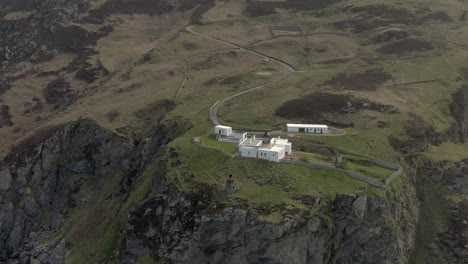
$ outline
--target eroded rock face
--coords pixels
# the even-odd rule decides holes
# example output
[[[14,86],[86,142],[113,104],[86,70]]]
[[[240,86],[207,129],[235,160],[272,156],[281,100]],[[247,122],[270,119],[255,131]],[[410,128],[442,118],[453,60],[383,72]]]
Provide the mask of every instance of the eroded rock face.
[[[449,133],[452,141],[456,143],[463,142],[468,138],[468,87],[464,87],[452,95],[453,101],[450,107],[451,113],[455,121],[450,132]]]
[[[135,179],[161,147],[186,132],[192,124],[186,120],[158,122],[146,140],[124,137],[100,126],[92,120],[82,119],[68,124],[41,130],[14,146],[7,158],[0,162],[0,262],[15,263],[64,263],[69,249],[69,241],[63,239],[62,225],[76,205],[74,194],[78,192],[85,182],[103,178],[107,181],[119,181],[120,190],[111,190],[125,201],[124,197],[131,191]],[[150,230],[148,236],[154,236],[155,232]]]
[[[285,206],[274,210],[281,213],[276,223],[262,221],[257,207],[237,201],[234,205],[226,207],[209,203],[209,192],[204,192],[206,196],[185,196],[181,194],[175,196],[161,195],[148,201],[135,211],[125,229],[126,242],[124,249],[127,262],[131,262],[135,257],[151,253],[172,263],[311,263],[405,263],[413,241],[411,237],[414,229],[404,237],[405,241],[400,240],[398,233],[389,226],[388,222],[395,217],[399,217],[398,213],[391,212],[391,208],[384,199],[364,196],[357,197],[345,195],[339,195],[329,204],[321,215],[310,216],[305,211]]]
[[[103,129],[90,120],[82,120],[75,123],[68,124],[29,152],[23,153],[12,152],[15,157],[8,156],[4,166],[0,171],[0,260],[28,258],[31,254],[38,258],[41,254],[46,254],[42,259],[55,259],[51,263],[62,263],[65,256],[65,242],[50,242],[45,245],[41,242],[45,239],[54,238],[53,234],[61,223],[46,225],[41,222],[41,217],[50,211],[54,215],[65,213],[68,205],[64,200],[71,187],[67,181],[71,173],[83,174],[92,177],[102,177],[109,174],[128,173],[132,170],[132,152],[134,147],[129,140]]]

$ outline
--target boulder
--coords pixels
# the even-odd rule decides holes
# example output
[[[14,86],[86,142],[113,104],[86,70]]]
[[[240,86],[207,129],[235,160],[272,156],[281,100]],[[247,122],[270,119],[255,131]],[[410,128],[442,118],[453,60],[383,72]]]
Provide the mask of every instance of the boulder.
[[[7,168],[0,171],[0,192],[4,192],[9,190],[11,188],[12,182],[13,180],[9,170]]]

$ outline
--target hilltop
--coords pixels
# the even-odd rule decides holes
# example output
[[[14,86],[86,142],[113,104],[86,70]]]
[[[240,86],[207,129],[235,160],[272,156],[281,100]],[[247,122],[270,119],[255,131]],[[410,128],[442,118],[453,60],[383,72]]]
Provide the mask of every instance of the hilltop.
[[[468,77],[466,17],[468,5],[462,1],[408,0],[399,1],[215,0],[128,0],[54,0],[37,2],[24,0],[0,2],[0,158],[0,261],[15,260],[34,263],[184,263],[386,263],[460,263],[467,257],[465,241],[468,231],[462,215],[467,215],[468,165]],[[212,120],[245,131],[283,131],[287,123],[324,123],[344,133],[334,136],[277,133],[290,138],[298,159],[332,166],[340,148],[401,165],[405,172],[383,189],[335,172],[235,157],[236,145],[215,141]],[[392,172],[371,164],[368,159],[344,155],[345,167],[382,182]],[[223,193],[227,176],[232,174],[238,191],[228,197]],[[201,144],[192,143],[193,138],[200,138]]]

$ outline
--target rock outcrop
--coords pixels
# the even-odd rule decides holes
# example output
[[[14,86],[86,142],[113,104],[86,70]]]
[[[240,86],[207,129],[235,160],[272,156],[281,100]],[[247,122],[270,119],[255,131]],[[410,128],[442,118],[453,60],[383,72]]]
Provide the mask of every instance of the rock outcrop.
[[[455,121],[449,134],[450,134],[451,141],[457,143],[461,142],[465,142],[466,138],[468,138],[468,87],[463,87],[452,95],[453,101],[450,107],[451,114]]]
[[[73,195],[81,190],[84,181],[102,178],[111,181],[115,178],[121,179],[120,190],[115,190],[122,204],[131,190],[135,179],[158,150],[169,142],[187,131],[191,124],[183,120],[161,122],[154,127],[149,137],[144,140],[125,137],[103,128],[94,121],[86,119],[59,126],[44,128],[15,146],[5,160],[0,162],[0,261],[19,261],[19,263],[64,263],[69,244],[63,238],[62,223],[78,204]]]
[[[389,196],[390,203],[384,199],[364,195],[357,197],[346,195],[339,195],[322,209],[320,214],[311,215],[306,211],[284,205],[274,208],[272,212],[280,213],[274,222],[263,221],[262,215],[266,212],[257,205],[249,205],[243,201],[233,200],[230,206],[212,203],[211,193],[207,187],[194,194],[180,194],[174,195],[173,191],[158,195],[144,203],[132,214],[129,222],[124,229],[125,244],[122,249],[128,263],[138,257],[148,253],[172,263],[333,263],[406,263],[413,241],[415,212],[411,213],[412,219],[406,219],[400,203],[412,204],[407,201],[397,201],[396,197]],[[402,220],[406,221],[406,233],[391,225]]]
[[[24,141],[27,146],[17,145],[0,169],[0,261],[17,258],[22,264],[24,259],[40,259],[46,263],[63,263],[66,242],[54,241],[44,244],[44,241],[53,238],[60,226],[59,220],[46,223],[42,222],[43,215],[50,214],[59,219],[61,215],[66,215],[70,206],[65,198],[72,188],[68,180],[72,174],[82,174],[91,177],[101,177],[114,173],[129,173],[133,168],[133,152],[134,148],[131,141],[103,129],[90,120],[82,120],[75,123],[71,123],[51,134],[49,138],[42,142]]]

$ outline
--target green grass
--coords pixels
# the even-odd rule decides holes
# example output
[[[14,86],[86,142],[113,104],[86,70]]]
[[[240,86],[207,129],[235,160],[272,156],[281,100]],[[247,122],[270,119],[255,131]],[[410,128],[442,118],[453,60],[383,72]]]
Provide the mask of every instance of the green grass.
[[[136,182],[136,189],[131,193],[126,202],[123,206],[121,210],[127,210],[135,207],[139,202],[143,200],[152,192],[154,187],[153,182],[154,177],[158,176],[163,177],[165,170],[163,162],[153,160],[143,173],[140,178],[140,182]]]
[[[66,263],[87,263],[97,261],[98,258],[110,259],[119,239],[119,221],[116,215],[118,211],[119,203],[113,198],[109,199],[114,191],[119,188],[119,183],[123,176],[116,174],[99,177],[87,175],[88,181],[82,186],[80,191],[74,195],[77,205],[70,214],[63,226],[64,238],[73,246]],[[89,201],[82,204],[80,200],[84,198]],[[94,257],[89,257],[92,252]]]
[[[237,153],[238,147],[236,143],[221,142],[216,140],[215,136],[211,130],[209,134],[204,135],[201,139],[202,141],[202,145],[208,148],[216,149],[221,151],[225,154],[230,155]]]
[[[428,150],[424,155],[431,159],[440,160],[446,160],[450,161],[455,162],[468,158],[468,141],[462,144],[458,144],[446,142],[438,146],[431,145]]]
[[[302,152],[298,151],[294,151],[292,154],[296,156],[302,161],[317,163],[327,166],[334,167],[335,158],[333,157],[324,156],[316,153]]]

